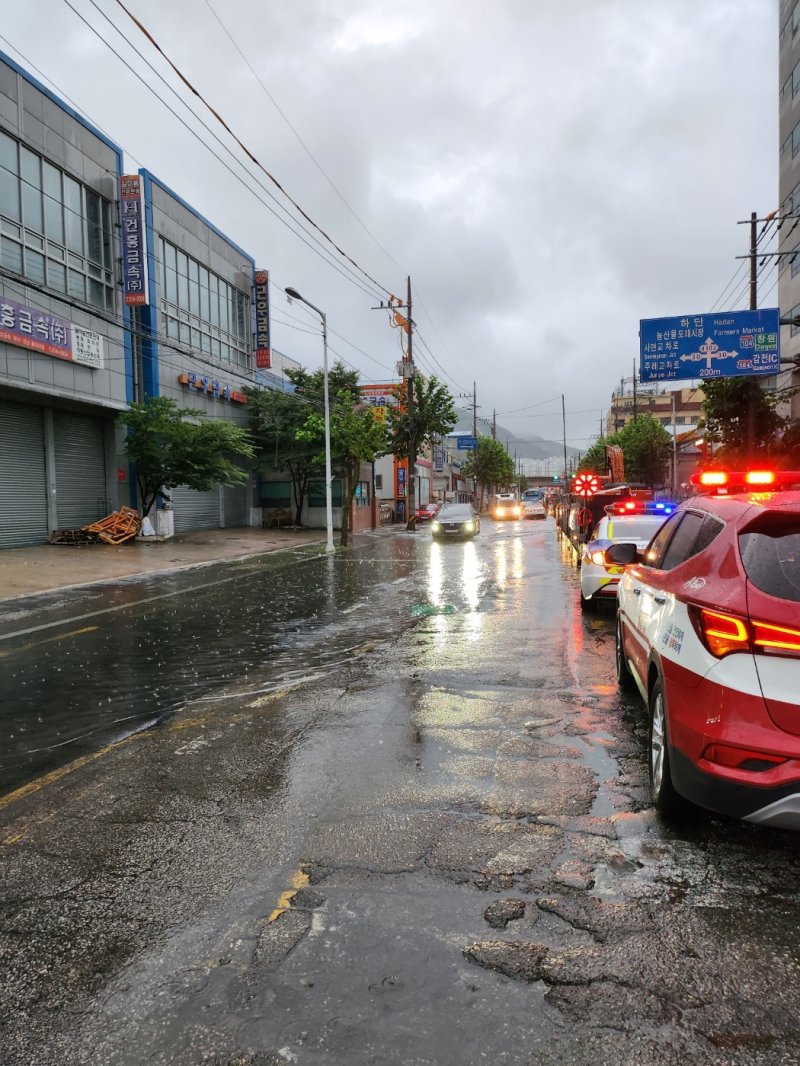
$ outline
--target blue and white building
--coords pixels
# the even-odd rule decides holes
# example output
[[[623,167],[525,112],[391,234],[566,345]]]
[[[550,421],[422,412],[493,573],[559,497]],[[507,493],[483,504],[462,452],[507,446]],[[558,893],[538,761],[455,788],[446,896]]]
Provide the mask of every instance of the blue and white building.
[[[203,416],[247,424],[246,386],[286,387],[282,365],[296,365],[288,356],[270,360],[268,277],[248,254],[148,170],[125,173],[122,149],[6,56],[0,53],[0,548],[42,543],[52,530],[85,526],[124,504],[137,506],[135,478],[124,451],[124,433],[116,418],[132,401],[166,395]],[[159,534],[261,523],[260,501],[253,483],[199,493],[182,486],[172,491],[170,503],[154,515]]]

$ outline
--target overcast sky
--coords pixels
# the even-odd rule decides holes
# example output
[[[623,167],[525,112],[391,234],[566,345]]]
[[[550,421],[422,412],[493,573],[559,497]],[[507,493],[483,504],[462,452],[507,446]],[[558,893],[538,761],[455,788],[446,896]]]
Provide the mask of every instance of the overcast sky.
[[[413,277],[418,364],[443,378],[455,394],[476,390],[481,415],[497,418],[519,435],[561,436],[561,393],[566,394],[568,442],[584,450],[596,434],[612,390],[638,357],[638,319],[712,310],[747,250],[747,230],[736,221],[777,207],[777,0],[407,0],[402,4],[337,0],[125,0],[162,47],[296,201],[382,287],[404,297],[406,273]],[[273,346],[313,368],[321,365],[321,342],[311,315],[279,291],[290,284],[327,313],[333,349],[370,381],[392,380],[399,340],[373,298],[326,261],[311,237],[292,234],[275,203],[247,177],[272,214],[174,117],[62,0],[31,0],[4,7],[1,47],[75,105],[125,149],[128,167],[147,166],[272,273]],[[174,87],[180,83],[114,0],[68,0],[206,141],[212,140],[116,31],[122,32]],[[764,307],[778,304],[770,272],[762,288]],[[265,92],[225,33],[215,13],[261,79]],[[723,306],[747,307],[747,293]]]

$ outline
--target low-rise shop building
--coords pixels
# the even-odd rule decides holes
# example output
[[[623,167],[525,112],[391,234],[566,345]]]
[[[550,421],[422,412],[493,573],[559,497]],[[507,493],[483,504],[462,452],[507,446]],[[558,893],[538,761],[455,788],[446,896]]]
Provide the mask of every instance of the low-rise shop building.
[[[0,53],[0,457],[0,549],[45,541],[50,531],[90,523],[129,500],[128,469],[114,421],[132,398],[132,364],[126,312],[120,300],[116,223],[116,188],[122,169],[122,150],[5,55]]]

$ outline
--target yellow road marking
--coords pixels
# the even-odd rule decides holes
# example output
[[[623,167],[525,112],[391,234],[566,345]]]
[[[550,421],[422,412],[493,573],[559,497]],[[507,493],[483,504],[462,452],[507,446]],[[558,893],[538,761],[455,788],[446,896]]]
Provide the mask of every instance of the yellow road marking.
[[[18,801],[40,790],[124,745],[133,741],[142,741],[151,737],[151,731],[148,729],[139,731],[112,744],[107,745],[95,752],[78,758],[67,764],[39,778],[0,798],[0,812]],[[213,715],[214,711],[210,708],[202,713],[176,719],[164,728],[169,732],[180,732],[192,726],[201,725]],[[287,694],[291,690],[287,688],[269,694],[269,701]],[[238,721],[252,716],[247,712],[241,712],[231,717],[227,721]],[[5,843],[12,843],[17,841],[7,837]],[[232,693],[231,698],[242,694]]]
[[[294,872],[291,879],[292,888],[282,893],[275,908],[270,914],[267,920],[268,925],[273,923],[281,914],[290,909],[291,902],[295,897],[300,889],[310,883],[308,875],[302,869]]]
[[[47,637],[39,641],[35,641],[12,650],[4,651],[0,651],[0,657],[5,657],[18,654],[49,642],[58,641],[62,641],[68,638],[96,631],[101,627],[97,626],[88,626],[56,636]]]

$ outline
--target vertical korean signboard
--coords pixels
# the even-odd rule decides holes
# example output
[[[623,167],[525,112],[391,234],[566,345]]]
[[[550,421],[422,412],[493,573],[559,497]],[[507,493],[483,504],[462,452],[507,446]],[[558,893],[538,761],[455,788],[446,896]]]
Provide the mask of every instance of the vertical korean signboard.
[[[142,180],[140,175],[122,175],[120,179],[120,211],[124,303],[130,306],[146,305],[148,301],[147,257],[142,189]]]
[[[263,270],[256,270],[254,275],[253,296],[253,301],[255,312],[255,325],[254,348],[257,368],[271,368],[270,330],[269,301],[269,283],[268,272]]]

